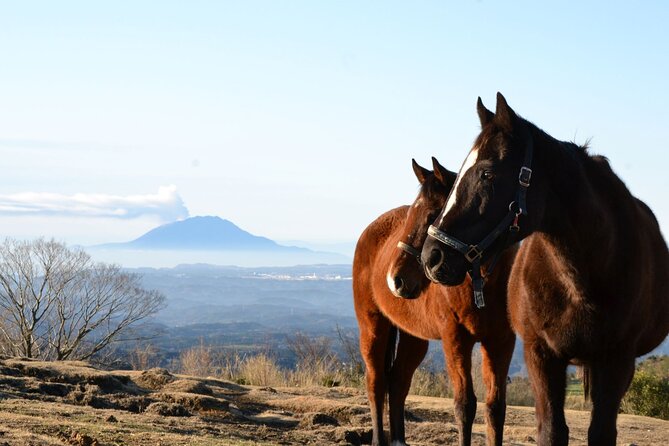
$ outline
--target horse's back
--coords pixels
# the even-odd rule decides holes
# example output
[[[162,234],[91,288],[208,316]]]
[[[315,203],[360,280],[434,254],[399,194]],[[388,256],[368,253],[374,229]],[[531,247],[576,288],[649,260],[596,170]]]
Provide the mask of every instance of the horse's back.
[[[401,206],[384,213],[367,226],[359,238],[355,249],[353,261],[353,278],[360,277],[360,273],[366,268],[368,268],[373,264],[381,249],[386,241],[402,222],[406,216],[409,206]]]
[[[618,244],[621,248],[612,254],[620,266],[614,277],[609,278],[613,282],[620,282],[624,280],[632,284],[633,293],[625,297],[633,301],[630,305],[630,319],[636,319],[634,325],[639,335],[637,349],[637,355],[645,354],[661,343],[669,331],[669,251],[656,217],[648,205],[633,195],[624,183],[613,171],[605,157],[593,157],[594,162],[604,179],[600,188],[602,198],[606,197],[610,207],[611,218],[617,225]],[[613,289],[625,289],[624,284],[620,283]]]
[[[649,207],[641,200],[635,198],[638,210],[639,220],[638,234],[646,247],[642,247],[641,263],[638,267],[639,281],[646,282],[643,292],[646,302],[640,317],[644,321],[641,325],[643,332],[637,348],[637,355],[647,354],[663,341],[669,332],[669,250],[660,229],[658,221]]]

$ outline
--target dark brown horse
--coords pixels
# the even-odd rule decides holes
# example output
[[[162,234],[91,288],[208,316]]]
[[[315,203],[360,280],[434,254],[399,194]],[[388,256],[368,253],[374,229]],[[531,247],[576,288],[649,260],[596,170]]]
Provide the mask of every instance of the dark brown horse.
[[[648,352],[661,343],[669,331],[669,253],[654,215],[646,205],[631,194],[604,157],[589,155],[585,147],[557,140],[514,113],[499,93],[495,115],[484,108],[479,98],[478,109],[482,129],[461,170],[445,207],[435,221],[422,252],[427,274],[440,283],[455,285],[461,283],[468,270],[475,274],[477,262],[486,260],[504,245],[504,236],[494,235],[511,228],[513,240],[525,238],[514,264],[509,284],[509,309],[512,325],[525,343],[525,359],[536,399],[536,412],[540,445],[562,445],[568,443],[568,428],[564,419],[565,371],[569,363],[584,365],[585,389],[593,404],[588,440],[592,445],[614,445],[616,438],[616,419],[621,400],[633,376],[636,357]]]
[[[403,206],[385,213],[368,226],[358,241],[353,264],[353,287],[355,308],[360,329],[360,349],[366,365],[367,389],[371,407],[374,445],[387,444],[383,432],[383,411],[385,395],[389,396],[390,436],[393,446],[405,444],[404,406],[414,372],[423,359],[428,349],[428,339],[442,339],[448,373],[454,389],[455,411],[461,445],[469,445],[476,408],[476,401],[471,380],[471,355],[474,344],[480,341],[483,358],[483,377],[487,391],[486,402],[487,439],[489,445],[501,445],[505,412],[506,379],[515,339],[508,321],[506,305],[507,281],[515,252],[511,250],[503,256],[489,281],[487,305],[478,310],[473,303],[471,282],[449,288],[432,284],[425,276],[417,258],[426,236],[427,225],[441,209],[455,178],[455,174],[447,171],[433,159],[434,173],[413,163],[414,171],[421,184],[420,192],[413,206]],[[403,242],[403,250],[398,249],[398,242]]]

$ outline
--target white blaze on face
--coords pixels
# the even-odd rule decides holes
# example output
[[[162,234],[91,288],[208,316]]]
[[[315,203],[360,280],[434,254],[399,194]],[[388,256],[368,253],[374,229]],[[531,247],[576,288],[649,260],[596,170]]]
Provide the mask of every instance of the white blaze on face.
[[[457,190],[459,186],[460,182],[462,178],[471,167],[476,163],[478,156],[478,148],[474,147],[469,154],[465,160],[459,172],[453,187],[450,193],[445,207],[441,214],[438,225],[441,226],[445,217],[455,204],[456,202]]]

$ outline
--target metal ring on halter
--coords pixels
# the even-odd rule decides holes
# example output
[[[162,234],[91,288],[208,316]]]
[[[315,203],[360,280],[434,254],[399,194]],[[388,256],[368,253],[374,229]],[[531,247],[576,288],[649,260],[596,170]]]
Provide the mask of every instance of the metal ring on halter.
[[[419,264],[422,264],[421,257],[421,253],[416,249],[410,245],[407,244],[401,241],[399,241],[397,245],[397,247],[401,249],[411,256],[415,257]]]

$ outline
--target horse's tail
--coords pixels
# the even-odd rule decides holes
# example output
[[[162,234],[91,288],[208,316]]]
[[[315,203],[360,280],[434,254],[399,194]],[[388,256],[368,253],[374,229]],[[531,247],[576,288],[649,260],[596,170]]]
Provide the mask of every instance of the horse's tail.
[[[388,340],[386,348],[385,361],[385,372],[386,376],[389,376],[395,359],[397,342],[399,333],[397,327],[393,325],[391,325],[389,333]]]
[[[590,400],[591,397],[590,392],[591,387],[592,371],[588,365],[581,365],[583,381],[584,397],[585,401]]]

